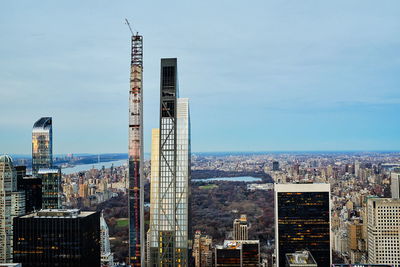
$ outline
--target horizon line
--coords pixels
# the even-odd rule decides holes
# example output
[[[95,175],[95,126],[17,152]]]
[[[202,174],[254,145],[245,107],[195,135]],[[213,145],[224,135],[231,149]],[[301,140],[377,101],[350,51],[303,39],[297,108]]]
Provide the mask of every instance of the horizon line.
[[[216,153],[214,154],[229,153],[243,153],[248,154],[252,153],[256,154],[281,153],[341,153],[396,153],[400,153],[400,150],[261,150],[257,151],[247,150],[239,151],[232,150],[230,151],[201,151],[191,152],[191,154],[209,154]],[[128,152],[108,152],[102,153],[80,152],[75,153],[63,153],[53,154],[53,156],[64,156],[69,154],[76,155],[88,155],[86,156],[95,155],[120,155],[124,154],[128,155]],[[23,156],[31,156],[31,154],[17,153],[0,153],[0,155]],[[143,154],[149,154],[152,152],[146,152]]]

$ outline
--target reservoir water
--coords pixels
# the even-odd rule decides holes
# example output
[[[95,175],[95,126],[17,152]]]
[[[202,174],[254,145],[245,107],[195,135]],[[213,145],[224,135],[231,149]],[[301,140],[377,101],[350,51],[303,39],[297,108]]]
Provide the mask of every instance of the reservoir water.
[[[263,179],[254,177],[246,176],[243,176],[239,177],[219,177],[215,178],[199,179],[192,179],[192,182],[206,182],[219,181],[223,181],[242,182],[254,182],[263,181],[261,180]]]

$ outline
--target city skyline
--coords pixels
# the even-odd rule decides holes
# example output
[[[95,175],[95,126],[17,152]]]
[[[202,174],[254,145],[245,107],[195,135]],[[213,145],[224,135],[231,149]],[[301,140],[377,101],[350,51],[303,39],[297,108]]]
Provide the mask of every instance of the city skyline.
[[[226,151],[264,151],[355,150],[359,151],[400,150],[400,141],[397,137],[396,115],[400,110],[399,80],[396,71],[399,67],[399,57],[396,52],[400,39],[397,14],[399,3],[392,1],[377,5],[372,1],[321,3],[264,3],[260,1],[244,6],[237,2],[199,3],[195,5],[181,3],[176,9],[161,1],[157,10],[152,3],[136,3],[122,2],[118,5],[90,1],[80,4],[76,10],[73,3],[57,3],[45,2],[34,4],[27,2],[6,3],[2,11],[0,30],[9,39],[0,45],[0,97],[7,100],[1,107],[0,130],[1,154],[29,154],[31,124],[39,117],[50,116],[54,118],[55,154],[78,153],[113,153],[126,151],[127,91],[129,64],[129,29],[123,24],[125,16],[132,21],[133,28],[146,36],[145,52],[148,56],[144,62],[145,76],[144,135],[146,152],[150,151],[151,129],[157,127],[157,114],[159,70],[159,58],[172,56],[180,59],[181,86],[191,100],[193,152]]]

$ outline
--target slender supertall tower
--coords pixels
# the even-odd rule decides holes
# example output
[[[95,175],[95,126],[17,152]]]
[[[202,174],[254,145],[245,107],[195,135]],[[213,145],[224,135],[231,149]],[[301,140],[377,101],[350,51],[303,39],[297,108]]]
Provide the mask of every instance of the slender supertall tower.
[[[144,266],[144,252],[145,248],[143,238],[144,238],[143,209],[144,204],[143,195],[143,110],[142,93],[143,49],[143,37],[132,32],[131,47],[131,62],[130,83],[129,106],[129,191],[129,263],[133,266]]]
[[[160,126],[159,131],[153,131],[153,137],[160,138],[158,142],[153,141],[151,198],[150,235],[150,266],[155,267],[189,266],[189,254],[190,242],[189,238],[190,228],[189,216],[190,210],[190,135],[189,108],[189,100],[185,98],[178,98],[177,63],[177,58],[161,59]],[[159,145],[158,150],[153,146]],[[159,157],[157,161],[153,156]]]

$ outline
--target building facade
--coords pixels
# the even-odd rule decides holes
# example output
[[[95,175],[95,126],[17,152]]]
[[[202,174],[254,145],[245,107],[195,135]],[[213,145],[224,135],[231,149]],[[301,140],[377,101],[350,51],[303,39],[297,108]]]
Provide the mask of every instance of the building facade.
[[[220,246],[216,246],[215,251],[215,267],[260,267],[260,246],[258,240],[243,240],[239,241],[233,240],[225,240],[224,245]]]
[[[52,117],[43,117],[34,123],[32,134],[32,171],[33,175],[36,175],[40,168],[52,168],[53,158],[52,143],[53,139],[52,134]]]
[[[330,224],[330,184],[275,184],[275,244],[277,267],[285,267],[285,255],[291,253],[298,251],[306,250],[310,252],[319,266],[330,266],[332,257],[331,253]]]
[[[157,258],[158,238],[158,232],[157,227],[158,221],[158,217],[159,209],[158,211],[159,199],[158,201],[159,193],[159,188],[158,190],[159,182],[159,152],[160,132],[158,128],[156,129],[152,129],[151,159],[151,165],[150,188],[150,227],[148,235],[149,239],[148,241],[149,243],[148,252],[147,250],[148,265],[153,257],[153,261]],[[151,256],[153,252],[154,256]]]
[[[367,217],[368,222],[367,226],[368,246],[368,263],[381,264],[386,264],[398,267],[400,266],[400,236],[399,232],[400,226],[400,199],[380,198],[369,198],[367,201]]]
[[[233,227],[234,240],[248,240],[248,224],[246,215],[242,214],[240,218],[234,220]]]
[[[12,237],[12,221],[11,217],[12,209],[12,192],[15,191],[14,184],[16,184],[16,176],[13,165],[11,157],[4,155],[0,157],[0,263],[12,262],[12,251],[11,247]]]
[[[144,225],[143,221],[144,216],[143,181],[143,96],[142,91],[143,69],[143,37],[137,34],[132,36],[131,41],[131,63],[130,80],[129,103],[129,147],[128,154],[129,158],[128,181],[128,190],[129,198],[128,202],[129,210],[129,263],[133,266],[144,266],[145,255],[144,236]]]
[[[104,218],[103,213],[101,213],[100,220],[100,235],[101,255],[101,267],[110,267],[114,266],[113,259],[113,254],[111,251],[110,246],[109,233],[109,229],[107,224]]]
[[[394,172],[392,172],[391,175],[391,194],[392,198],[400,198],[400,173]]]
[[[154,233],[149,234],[158,238],[152,240],[150,250],[150,266],[189,266],[190,242],[189,238],[190,226],[189,222],[190,202],[190,139],[189,102],[187,98],[178,98],[177,63],[176,58],[161,59],[160,121],[159,142],[158,179],[156,189],[152,188],[152,197],[151,204],[157,209],[153,209],[153,223],[151,223]]]
[[[25,214],[25,196],[24,192],[18,191],[16,170],[14,169],[12,158],[6,155],[0,156],[0,263],[9,263],[13,261],[12,255],[13,245],[13,218]]]
[[[100,266],[100,217],[98,212],[81,212],[78,210],[42,210],[37,212],[18,217],[14,219],[14,262],[19,262],[25,267],[48,267],[52,266],[67,267],[77,267]]]
[[[25,192],[25,209],[26,213],[32,212],[33,211],[40,210],[42,207],[42,179],[40,178],[35,177],[31,176],[24,176],[21,181],[20,179],[18,182],[18,191],[22,191]]]
[[[42,183],[42,209],[57,209],[61,208],[61,198],[60,200],[61,192],[61,170],[58,168],[53,168],[49,169],[39,169],[37,175],[41,179]]]
[[[192,254],[194,259],[194,266],[197,267],[212,267],[213,265],[213,261],[212,238],[207,235],[203,235],[200,230],[196,231],[195,236],[193,242],[193,250]]]

